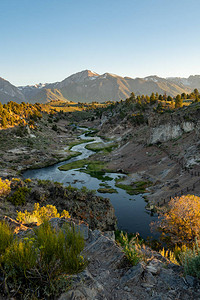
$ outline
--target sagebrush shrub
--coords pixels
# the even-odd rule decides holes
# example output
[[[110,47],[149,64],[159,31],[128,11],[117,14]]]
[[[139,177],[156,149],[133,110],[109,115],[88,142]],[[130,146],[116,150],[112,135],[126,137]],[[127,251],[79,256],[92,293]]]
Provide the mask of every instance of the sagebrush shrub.
[[[32,189],[30,189],[25,186],[24,187],[20,187],[10,196],[8,198],[9,201],[16,206],[19,205],[24,205],[26,202],[26,198],[27,194],[29,194],[31,190]]]
[[[25,212],[17,212],[17,217],[16,219],[21,222],[26,224],[34,222],[40,224],[44,222],[44,220],[49,220],[52,218],[58,218],[63,217],[67,219],[68,218],[70,218],[69,212],[65,210],[63,210],[61,214],[59,213],[58,212],[56,207],[52,205],[48,205],[40,207],[39,203],[35,203],[34,206],[34,208],[32,212],[28,212],[26,209]]]
[[[13,233],[9,226],[6,222],[2,221],[0,223],[0,256],[4,253],[5,249],[12,243],[13,239]]]
[[[54,229],[47,220],[44,223],[38,227],[34,229],[30,235],[22,238],[16,237],[10,240],[1,252],[0,259],[0,276],[4,279],[4,283],[0,288],[7,287],[3,292],[11,293],[13,292],[16,296],[25,295],[31,299],[35,296],[34,291],[37,291],[37,297],[39,294],[39,298],[53,299],[69,286],[69,275],[74,274],[83,270],[87,264],[87,260],[80,255],[80,254],[84,247],[84,240],[80,233],[76,231],[66,223],[62,229]],[[1,234],[0,236],[0,246],[5,239]],[[1,227],[6,226],[1,222],[0,233],[1,233]]]
[[[131,240],[128,239],[128,235],[121,232],[120,237],[120,243],[123,248],[123,250],[126,256],[130,262],[133,266],[135,265],[141,260],[143,256],[141,251],[141,247],[138,239],[137,236],[132,238]]]
[[[8,179],[4,180],[3,181],[0,177],[0,196],[4,196],[8,195],[11,189],[10,188],[11,181],[7,180]]]
[[[185,249],[180,255],[180,260],[182,265],[183,265],[185,273],[186,274],[200,278],[200,249],[197,243],[196,241],[192,249],[188,248]]]

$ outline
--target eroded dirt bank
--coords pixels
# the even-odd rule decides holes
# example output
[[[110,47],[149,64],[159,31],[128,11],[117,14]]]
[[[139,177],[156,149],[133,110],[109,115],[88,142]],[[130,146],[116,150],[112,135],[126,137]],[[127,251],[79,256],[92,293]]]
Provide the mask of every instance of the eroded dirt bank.
[[[199,113],[200,109],[199,104],[194,104],[189,107],[160,115],[150,112],[146,113],[146,123],[135,126],[126,117],[122,120],[118,120],[118,114],[113,113],[111,117],[108,113],[102,116],[100,121],[96,126],[99,130],[98,134],[107,138],[118,141],[118,148],[113,151],[108,155],[103,155],[97,154],[96,157],[107,162],[109,168],[127,173],[129,174],[126,183],[132,185],[136,181],[143,181],[148,180],[153,183],[148,189],[150,194],[146,196],[152,204],[157,204],[161,205],[169,201],[170,197],[183,194],[194,194],[199,195],[200,191],[200,149],[199,134],[200,124]],[[84,124],[91,126],[90,122],[84,122]]]

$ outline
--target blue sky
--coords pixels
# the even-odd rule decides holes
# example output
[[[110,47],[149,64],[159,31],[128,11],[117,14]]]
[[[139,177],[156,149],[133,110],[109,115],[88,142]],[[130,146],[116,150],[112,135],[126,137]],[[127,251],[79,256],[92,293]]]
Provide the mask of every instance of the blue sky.
[[[173,76],[188,76],[192,74],[200,74],[200,22],[199,18],[200,0],[90,0],[0,0],[0,76],[8,80],[15,85],[35,84],[41,82],[51,82],[60,81],[72,74],[82,70],[89,69],[101,74],[107,72],[114,73],[122,76],[141,77],[155,74],[162,77]]]

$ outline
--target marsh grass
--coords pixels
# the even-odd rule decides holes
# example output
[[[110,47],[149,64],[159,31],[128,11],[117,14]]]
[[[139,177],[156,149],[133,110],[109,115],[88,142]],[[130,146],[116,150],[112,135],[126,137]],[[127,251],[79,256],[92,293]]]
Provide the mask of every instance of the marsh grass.
[[[117,179],[116,182],[115,186],[119,188],[123,189],[130,195],[134,195],[141,194],[147,192],[146,188],[150,186],[152,183],[149,181],[141,181],[135,182],[132,184],[124,184],[120,182],[124,179]]]
[[[80,169],[81,172],[88,174],[92,177],[94,177],[100,180],[112,180],[112,178],[108,176],[105,176],[106,173],[112,172],[114,171],[110,170],[107,168],[105,163],[98,161],[93,161],[85,159],[81,160],[70,163],[64,165],[59,167],[59,170],[63,171],[67,171],[73,169]]]
[[[81,144],[96,141],[93,139],[88,139],[90,140],[86,139],[88,140],[81,140],[73,142],[68,145],[68,147],[69,145],[68,150],[71,150],[71,148],[77,145]]]
[[[81,152],[75,151],[71,151],[71,153],[67,156],[68,157],[64,159],[67,160],[69,160],[70,159],[78,156],[82,154]]]
[[[85,148],[92,151],[97,152],[101,152],[108,153],[112,152],[115,148],[117,148],[118,145],[116,144],[112,144],[106,145],[103,143],[94,143],[86,145],[86,147]]]
[[[110,193],[110,194],[114,193],[118,193],[117,190],[110,187],[106,187],[102,188],[99,188],[97,191],[100,193]]]

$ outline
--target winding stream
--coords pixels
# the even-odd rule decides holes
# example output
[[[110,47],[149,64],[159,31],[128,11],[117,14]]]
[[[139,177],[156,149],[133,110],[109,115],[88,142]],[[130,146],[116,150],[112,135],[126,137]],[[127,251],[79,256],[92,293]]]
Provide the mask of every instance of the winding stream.
[[[67,186],[70,185],[79,188],[85,186],[89,189],[96,190],[102,187],[99,185],[103,182],[108,184],[108,185],[113,188],[118,192],[113,194],[107,193],[96,193],[97,195],[109,198],[111,202],[114,207],[116,216],[118,221],[118,229],[130,232],[139,233],[143,238],[147,238],[147,236],[151,236],[156,237],[150,230],[149,224],[158,218],[156,216],[152,216],[145,208],[146,203],[141,195],[131,195],[127,194],[125,190],[115,187],[115,178],[122,177],[122,174],[114,173],[108,173],[104,174],[112,178],[112,180],[106,181],[102,181],[89,175],[79,171],[78,169],[74,169],[67,171],[60,171],[58,167],[67,163],[87,158],[93,154],[94,152],[85,148],[87,144],[99,142],[104,142],[100,137],[92,137],[95,140],[92,142],[87,142],[91,137],[86,137],[84,133],[79,137],[85,140],[86,142],[79,145],[73,146],[71,150],[81,152],[82,154],[69,160],[58,163],[52,166],[27,171],[23,173],[24,178],[35,178],[45,180],[50,180],[60,182]]]

